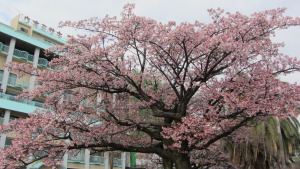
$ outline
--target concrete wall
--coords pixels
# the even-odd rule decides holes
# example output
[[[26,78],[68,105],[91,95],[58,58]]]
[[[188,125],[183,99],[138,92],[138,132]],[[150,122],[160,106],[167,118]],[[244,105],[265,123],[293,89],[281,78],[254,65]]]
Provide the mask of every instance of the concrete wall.
[[[6,59],[7,56],[2,53],[0,53],[0,70],[4,70],[3,64],[4,66]]]
[[[84,169],[85,168],[85,164],[79,163],[68,163],[67,166],[69,168],[73,168]]]
[[[90,164],[89,169],[105,169],[105,166],[101,165],[91,165]]]
[[[17,30],[18,26],[19,20],[20,15],[18,15],[14,17],[11,21],[11,22],[10,26],[14,28],[14,30]]]

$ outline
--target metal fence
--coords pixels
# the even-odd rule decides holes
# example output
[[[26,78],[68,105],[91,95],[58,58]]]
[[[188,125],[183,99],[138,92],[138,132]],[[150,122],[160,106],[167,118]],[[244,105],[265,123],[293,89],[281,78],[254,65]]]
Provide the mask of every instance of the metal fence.
[[[0,98],[12,101],[14,101],[30,105],[37,107],[43,108],[41,107],[43,107],[43,103],[38,102],[26,99],[17,98],[16,96],[9,95],[4,93],[0,93]]]
[[[24,61],[32,63],[34,58],[34,55],[30,54],[26,51],[18,50],[19,49],[14,49],[13,54],[14,57],[24,60]],[[44,67],[50,69],[51,69],[48,64],[50,62],[47,59],[43,58],[39,58],[38,61],[38,65],[42,67]],[[8,54],[8,52],[9,46],[5,45],[1,42],[0,43],[0,52]]]

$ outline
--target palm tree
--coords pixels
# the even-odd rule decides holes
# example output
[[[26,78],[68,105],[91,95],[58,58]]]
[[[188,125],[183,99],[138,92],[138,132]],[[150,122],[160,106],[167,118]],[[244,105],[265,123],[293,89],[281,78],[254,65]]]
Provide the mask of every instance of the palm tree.
[[[254,127],[248,132],[248,136],[250,139],[243,141],[235,142],[229,137],[222,141],[222,146],[224,147],[225,153],[229,155],[233,164],[237,165],[240,168],[250,168],[261,169],[278,168],[282,168],[291,167],[293,160],[292,160],[299,151],[300,149],[300,136],[299,132],[300,124],[296,118],[289,118],[280,120],[280,124],[277,117],[269,117],[265,122],[261,121],[255,120],[251,122]]]

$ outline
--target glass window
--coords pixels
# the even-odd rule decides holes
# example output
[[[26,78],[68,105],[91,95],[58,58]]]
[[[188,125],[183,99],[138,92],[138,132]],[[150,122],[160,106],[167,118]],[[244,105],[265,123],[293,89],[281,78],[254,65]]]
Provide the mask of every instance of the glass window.
[[[2,82],[3,74],[4,73],[3,70],[0,70],[0,82]]]
[[[10,73],[9,72],[8,84],[11,85],[15,85],[16,84],[17,76],[16,74]]]
[[[5,145],[5,147],[10,147],[12,144],[12,139],[6,138]]]
[[[22,27],[20,29],[21,32],[28,34],[28,30]]]
[[[0,125],[2,125],[4,121],[4,112],[1,112],[0,115]]]

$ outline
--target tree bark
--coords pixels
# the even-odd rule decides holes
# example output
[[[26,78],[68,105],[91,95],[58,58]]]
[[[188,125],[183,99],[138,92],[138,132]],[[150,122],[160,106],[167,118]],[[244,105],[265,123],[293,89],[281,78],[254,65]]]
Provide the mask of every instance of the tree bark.
[[[163,166],[164,169],[172,169],[173,167],[173,163],[170,159],[162,158]]]
[[[113,152],[109,152],[110,154],[110,169],[113,169],[113,160],[114,156],[113,158]]]
[[[182,156],[178,156],[175,160],[175,168],[178,169],[191,169],[190,164],[189,158],[188,155],[180,155]]]

